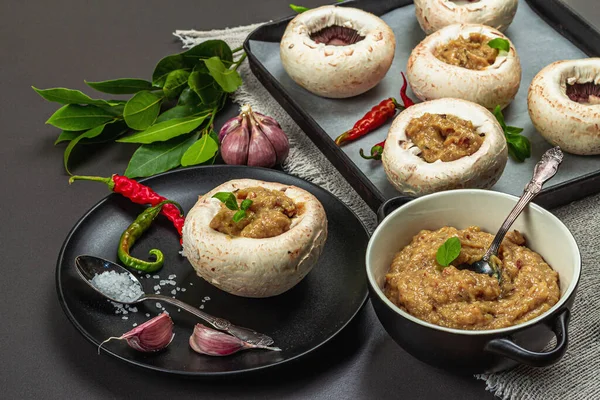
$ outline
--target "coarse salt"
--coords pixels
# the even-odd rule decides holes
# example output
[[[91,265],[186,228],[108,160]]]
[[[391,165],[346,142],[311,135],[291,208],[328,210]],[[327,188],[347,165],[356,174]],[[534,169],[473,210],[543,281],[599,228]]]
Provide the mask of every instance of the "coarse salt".
[[[91,281],[92,284],[100,291],[108,297],[121,302],[132,302],[141,297],[144,294],[135,280],[134,282],[128,273],[118,273],[113,270],[109,271],[105,271],[100,274],[95,274]]]

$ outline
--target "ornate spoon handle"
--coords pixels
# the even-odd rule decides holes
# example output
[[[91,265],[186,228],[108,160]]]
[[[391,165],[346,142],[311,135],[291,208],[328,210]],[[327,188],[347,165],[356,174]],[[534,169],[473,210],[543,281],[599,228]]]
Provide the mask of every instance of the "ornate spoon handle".
[[[543,184],[553,177],[556,173],[563,159],[563,154],[558,146],[546,151],[535,167],[532,179],[527,185],[520,199],[505,220],[497,233],[490,246],[484,255],[483,260],[489,262],[490,257],[497,254],[500,245],[504,237],[514,222],[531,200],[541,191]]]
[[[215,317],[179,300],[167,296],[154,294],[147,294],[138,301],[151,300],[157,300],[166,302],[176,306],[187,311],[212,325],[216,329],[227,332],[236,337],[246,342],[259,346],[269,346],[274,343],[273,339],[270,337],[247,328],[237,326],[225,319],[221,318]]]

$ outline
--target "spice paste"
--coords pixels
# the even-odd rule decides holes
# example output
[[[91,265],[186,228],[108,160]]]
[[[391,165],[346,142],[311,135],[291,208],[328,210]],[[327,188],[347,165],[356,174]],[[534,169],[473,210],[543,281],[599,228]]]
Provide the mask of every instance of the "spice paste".
[[[237,212],[227,208],[223,203],[221,209],[210,222],[210,227],[220,232],[233,236],[238,236],[252,238],[268,238],[277,236],[289,230],[291,225],[291,219],[297,212],[297,208],[292,199],[286,196],[283,191],[266,189],[261,187],[252,187],[238,190],[235,194],[238,200],[238,205],[245,199],[252,199],[252,204],[246,212],[247,217],[237,222],[233,222],[233,215]]]
[[[498,50],[491,47],[487,44],[491,39],[479,33],[470,33],[468,40],[461,36],[437,47],[434,52],[434,56],[440,60],[448,64],[474,70],[481,70],[493,64],[498,54]]]
[[[421,156],[429,163],[439,160],[444,162],[453,161],[463,157],[473,155],[481,146],[484,139],[476,130],[471,121],[467,121],[452,115],[442,114],[435,114],[425,113],[425,114],[410,121],[406,129],[406,134],[421,151]]]
[[[445,227],[435,231],[424,230],[412,238],[412,242],[395,255],[390,269],[386,277],[385,294],[393,303],[415,317],[434,324],[451,328],[471,330],[495,329],[516,325],[532,319],[546,312],[558,301],[560,294],[558,274],[546,263],[540,255],[525,247],[525,238],[517,231],[509,232],[501,244],[498,255],[501,262],[502,282],[493,277],[467,270],[458,270],[455,266],[480,260],[493,239],[493,235],[483,232],[477,226],[461,230],[450,227]],[[459,237],[462,246],[459,257],[445,269],[436,262],[436,250],[451,236]]]

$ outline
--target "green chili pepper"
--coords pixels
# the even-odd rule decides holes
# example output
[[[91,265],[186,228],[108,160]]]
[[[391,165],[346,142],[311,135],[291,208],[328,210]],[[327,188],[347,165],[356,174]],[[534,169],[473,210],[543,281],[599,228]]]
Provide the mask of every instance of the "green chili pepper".
[[[120,238],[118,250],[118,257],[121,262],[127,266],[134,269],[146,272],[154,272],[162,267],[164,260],[163,253],[157,249],[150,249],[149,254],[155,256],[156,260],[152,262],[141,260],[130,255],[129,250],[134,244],[149,227],[160,212],[164,204],[174,204],[181,212],[181,206],[174,201],[166,200],[158,204],[143,211],[123,233]]]

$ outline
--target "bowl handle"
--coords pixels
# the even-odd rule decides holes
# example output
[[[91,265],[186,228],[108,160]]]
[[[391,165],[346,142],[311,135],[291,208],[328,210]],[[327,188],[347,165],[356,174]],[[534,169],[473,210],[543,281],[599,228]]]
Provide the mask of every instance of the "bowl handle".
[[[413,197],[403,196],[399,196],[387,200],[380,206],[377,212],[377,217],[378,223],[381,223],[386,216],[393,211],[403,205],[414,199]]]
[[[517,361],[523,364],[536,367],[544,367],[556,363],[563,356],[567,349],[568,343],[568,334],[567,329],[570,316],[570,309],[566,309],[555,318],[553,330],[556,336],[557,342],[556,346],[551,350],[547,352],[535,352],[522,348],[510,340],[505,338],[491,340],[485,345],[484,350],[493,353],[501,355]]]

